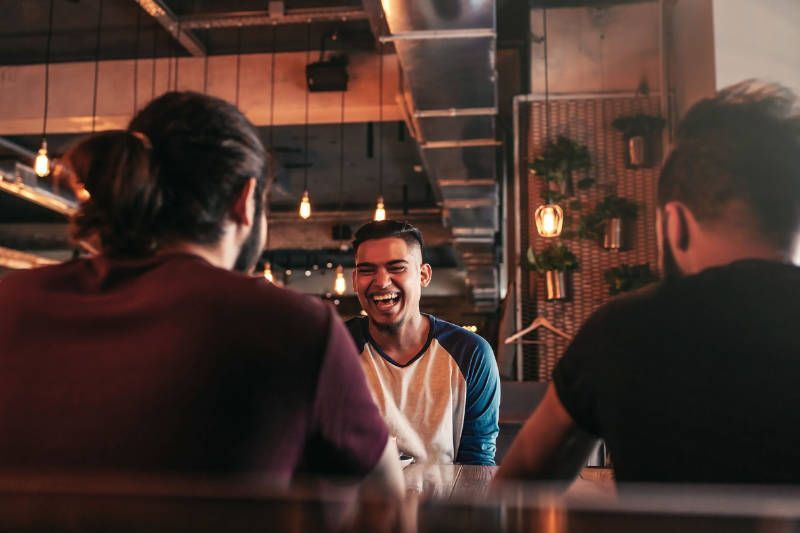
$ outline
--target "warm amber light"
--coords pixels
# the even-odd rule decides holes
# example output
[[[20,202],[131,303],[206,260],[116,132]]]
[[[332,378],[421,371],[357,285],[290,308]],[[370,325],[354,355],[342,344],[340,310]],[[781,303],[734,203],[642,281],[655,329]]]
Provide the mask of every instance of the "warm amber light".
[[[263,273],[264,278],[271,283],[275,282],[274,281],[274,278],[271,270],[271,266],[270,262],[266,262]]]
[[[311,205],[308,192],[306,189],[303,193],[299,209],[299,213],[300,217],[304,219],[308,219],[311,215]]]
[[[334,292],[338,295],[343,295],[346,290],[346,284],[344,276],[343,267],[339,264],[336,269],[336,276],[334,284]]]
[[[539,206],[535,212],[535,220],[538,232],[540,236],[549,238],[558,236],[562,233],[564,215],[562,208],[556,204],[547,204]]]
[[[34,170],[37,176],[42,177],[47,176],[50,172],[50,163],[47,151],[47,143],[43,138],[41,146],[36,156],[34,164]]]
[[[384,201],[382,196],[379,196],[378,198],[376,207],[374,215],[374,221],[382,221],[386,219],[386,211],[384,205]]]

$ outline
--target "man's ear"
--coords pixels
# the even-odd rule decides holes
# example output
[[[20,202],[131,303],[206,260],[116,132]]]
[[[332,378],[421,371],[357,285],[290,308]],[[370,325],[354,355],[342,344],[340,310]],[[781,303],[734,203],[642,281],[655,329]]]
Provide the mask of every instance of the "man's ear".
[[[669,202],[664,205],[662,215],[664,218],[663,225],[665,229],[665,237],[674,254],[680,254],[686,251],[690,244],[691,236],[690,225],[694,222],[694,218],[691,212],[686,205],[680,202]]]
[[[230,216],[233,221],[240,225],[249,226],[253,224],[255,211],[255,200],[256,179],[253,176],[246,181],[244,185],[236,196],[230,210]]]
[[[422,287],[426,287],[430,284],[432,277],[432,269],[429,263],[423,263],[420,268],[421,284]]]

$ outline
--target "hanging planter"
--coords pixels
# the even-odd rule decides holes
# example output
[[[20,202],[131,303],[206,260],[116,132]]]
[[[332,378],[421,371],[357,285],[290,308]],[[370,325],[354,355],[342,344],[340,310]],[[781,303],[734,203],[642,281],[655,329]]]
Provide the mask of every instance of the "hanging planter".
[[[545,183],[549,192],[554,184],[558,194],[554,196],[554,201],[567,197],[575,196],[575,188],[586,189],[594,184],[594,180],[588,177],[580,180],[574,185],[573,171],[587,170],[591,164],[591,158],[587,146],[580,144],[575,141],[564,136],[559,136],[555,142],[549,141],[542,152],[529,166]]]
[[[581,217],[577,234],[582,238],[601,243],[606,250],[625,250],[629,248],[632,240],[631,231],[631,222],[636,219],[638,211],[638,205],[629,199],[612,195],[605,198],[595,206],[593,211]]]
[[[648,263],[634,265],[622,264],[620,266],[611,268],[604,272],[604,278],[609,287],[609,295],[615,295],[624,292],[635,290],[658,280],[658,277],[652,272]]]
[[[548,301],[568,299],[570,295],[569,286],[569,273],[577,269],[579,265],[576,256],[563,244],[557,245],[553,244],[536,253],[530,247],[527,252],[527,258],[530,268],[545,277],[545,297]]]
[[[665,120],[661,117],[643,114],[619,117],[612,122],[612,127],[623,133],[625,145],[625,163],[627,168],[635,169],[640,168],[651,168],[656,164],[658,157],[659,134],[665,125]]]

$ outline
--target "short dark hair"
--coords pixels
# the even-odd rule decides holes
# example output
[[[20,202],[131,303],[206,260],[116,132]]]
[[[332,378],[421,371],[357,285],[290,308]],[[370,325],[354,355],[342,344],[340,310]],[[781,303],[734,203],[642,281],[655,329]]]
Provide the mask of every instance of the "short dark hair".
[[[715,97],[702,100],[689,110],[677,129],[675,147],[663,166],[658,185],[658,203],[661,208],[669,201],[685,202],[699,221],[716,220],[722,213],[722,209],[732,200],[742,201],[748,206],[760,226],[758,230],[773,244],[785,249],[789,247],[800,222],[800,118],[793,108],[796,98],[793,92],[785,87],[748,80],[722,90]]]
[[[89,200],[82,203],[73,221],[72,234],[78,240],[99,236],[102,252],[112,255],[147,255],[165,242],[183,240],[203,244],[217,242],[222,234],[222,225],[235,198],[251,177],[256,179],[256,217],[264,210],[269,178],[266,174],[267,154],[254,127],[234,105],[217,98],[193,92],[169,92],[153,100],[132,119],[127,130],[104,132],[89,137],[68,151],[65,157],[77,180],[90,194]]]
[[[421,254],[424,249],[424,241],[421,233],[416,227],[405,221],[393,220],[384,220],[382,221],[372,221],[360,227],[355,233],[353,243],[354,254],[357,253],[358,248],[364,241],[393,237],[399,238],[405,241],[408,246],[419,246]]]

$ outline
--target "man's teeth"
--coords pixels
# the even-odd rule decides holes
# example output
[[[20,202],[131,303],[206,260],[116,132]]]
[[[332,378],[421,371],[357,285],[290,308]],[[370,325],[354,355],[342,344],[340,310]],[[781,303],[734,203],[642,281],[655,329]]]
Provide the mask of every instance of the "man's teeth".
[[[385,294],[377,295],[373,296],[373,300],[377,302],[381,302],[386,301],[393,300],[399,297],[399,294],[395,293],[388,293],[390,294]]]

